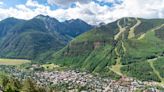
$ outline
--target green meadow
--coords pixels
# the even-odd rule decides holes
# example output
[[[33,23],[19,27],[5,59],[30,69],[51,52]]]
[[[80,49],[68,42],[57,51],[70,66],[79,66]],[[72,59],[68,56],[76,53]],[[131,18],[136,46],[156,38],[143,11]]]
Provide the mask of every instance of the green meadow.
[[[28,63],[32,62],[30,60],[20,59],[2,59],[1,57],[0,61],[0,65],[19,65],[27,63]]]

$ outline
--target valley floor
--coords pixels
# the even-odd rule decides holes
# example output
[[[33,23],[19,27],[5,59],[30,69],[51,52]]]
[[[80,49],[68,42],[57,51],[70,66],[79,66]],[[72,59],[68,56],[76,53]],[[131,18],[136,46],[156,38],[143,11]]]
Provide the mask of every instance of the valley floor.
[[[4,59],[0,58],[0,65],[19,65],[28,63],[32,62],[30,60],[20,59]]]
[[[114,80],[108,77],[104,78],[98,77],[100,76],[95,76],[89,73],[85,72],[81,72],[73,70],[65,70],[60,71],[56,70],[52,71],[36,71],[34,72],[35,69],[38,69],[43,66],[37,65],[32,65],[30,69],[26,70],[22,70],[15,67],[3,66],[0,67],[0,70],[3,71],[5,70],[5,72],[21,80],[26,78],[30,76],[32,78],[37,81],[38,86],[39,85],[50,86],[55,86],[60,85],[61,89],[65,89],[65,91],[72,92],[78,92],[78,88],[83,88],[82,91],[86,91],[105,92],[134,92],[137,90],[147,90],[145,89],[148,85],[150,89],[157,90],[155,86],[158,84],[154,82],[144,82],[127,77],[122,77],[122,78],[118,80]]]

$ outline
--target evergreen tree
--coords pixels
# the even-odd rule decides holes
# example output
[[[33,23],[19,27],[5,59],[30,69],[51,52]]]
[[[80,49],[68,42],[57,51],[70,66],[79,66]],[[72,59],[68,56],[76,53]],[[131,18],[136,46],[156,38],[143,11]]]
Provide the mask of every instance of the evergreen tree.
[[[36,87],[36,85],[35,81],[30,78],[27,78],[23,83],[22,92],[37,92]]]
[[[9,82],[9,78],[6,76],[2,76],[2,88],[4,91]]]

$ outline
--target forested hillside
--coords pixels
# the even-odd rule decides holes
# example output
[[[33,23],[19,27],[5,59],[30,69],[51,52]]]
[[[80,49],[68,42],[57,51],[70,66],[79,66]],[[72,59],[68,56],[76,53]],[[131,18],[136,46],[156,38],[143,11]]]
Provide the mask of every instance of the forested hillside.
[[[47,16],[39,15],[29,20],[21,20],[13,18],[8,18],[0,22],[0,57],[5,58],[16,58],[31,59],[33,60],[34,59],[38,61],[44,61],[44,59],[48,58],[49,55],[59,50],[65,46],[71,40],[78,35],[87,31],[91,29],[93,27],[92,26],[83,21],[78,19],[72,20],[68,20],[64,22],[60,22],[54,18]],[[80,25],[77,27],[72,27],[75,25]]]
[[[162,19],[150,19],[132,18],[126,17],[128,18],[123,18],[111,23],[96,28],[77,37],[72,41],[63,49],[56,53],[54,53],[53,58],[51,62],[58,64],[62,66],[67,66],[71,68],[77,68],[81,70],[89,71],[93,73],[99,73],[102,75],[107,76],[105,75],[114,76],[118,75],[121,76],[129,76],[134,77],[141,80],[156,81],[163,82],[163,74],[161,70],[163,66],[161,63],[162,63],[164,56],[164,40],[163,42],[164,36],[163,37],[164,31],[164,20]]]

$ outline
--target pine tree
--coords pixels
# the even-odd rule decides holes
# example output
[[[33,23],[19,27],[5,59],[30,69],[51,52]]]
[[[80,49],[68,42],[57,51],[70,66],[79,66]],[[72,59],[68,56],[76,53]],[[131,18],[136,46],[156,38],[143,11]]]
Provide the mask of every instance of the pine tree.
[[[23,83],[23,85],[22,92],[37,92],[36,88],[36,84],[35,81],[30,78],[27,78]]]
[[[5,76],[3,76],[2,79],[2,87],[4,91],[9,82],[9,78]]]

